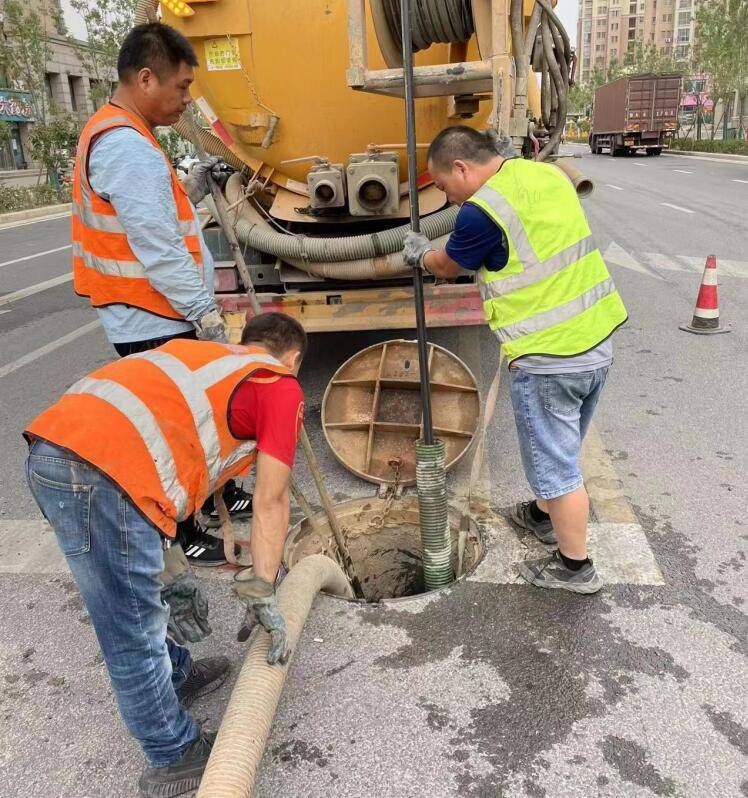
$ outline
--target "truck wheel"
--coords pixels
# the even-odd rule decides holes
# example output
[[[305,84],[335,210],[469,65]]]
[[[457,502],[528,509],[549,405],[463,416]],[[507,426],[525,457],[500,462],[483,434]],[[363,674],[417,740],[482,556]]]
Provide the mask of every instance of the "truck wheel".
[[[651,149],[647,149],[647,155],[650,156],[657,156],[661,155],[662,151],[662,148],[649,148]]]
[[[610,152],[613,157],[625,156],[628,152],[627,148],[622,147],[618,147],[612,144]]]

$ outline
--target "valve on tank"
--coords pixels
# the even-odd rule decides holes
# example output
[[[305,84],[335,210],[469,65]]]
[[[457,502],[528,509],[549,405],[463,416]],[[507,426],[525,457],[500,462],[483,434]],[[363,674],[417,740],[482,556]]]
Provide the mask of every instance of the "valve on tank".
[[[398,156],[396,152],[371,151],[351,155],[346,171],[350,215],[357,216],[388,215],[397,214],[400,202]]]
[[[313,210],[318,210],[330,208],[340,208],[345,206],[346,196],[344,169],[342,164],[331,164],[329,160],[321,156],[306,156],[298,158],[285,160],[281,163],[295,163],[307,161],[315,161],[307,176],[307,184],[310,200],[310,205]]]

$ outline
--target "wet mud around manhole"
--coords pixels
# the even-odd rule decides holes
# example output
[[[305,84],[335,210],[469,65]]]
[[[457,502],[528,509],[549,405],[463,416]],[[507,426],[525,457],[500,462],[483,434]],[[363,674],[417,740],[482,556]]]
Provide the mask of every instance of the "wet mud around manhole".
[[[426,592],[423,580],[422,553],[417,500],[416,495],[408,495],[392,504],[382,524],[385,501],[378,498],[353,500],[336,505],[336,512],[367,601],[376,602],[386,599],[416,596]],[[323,553],[336,560],[336,546],[324,514],[315,517],[321,534],[316,533],[306,520],[296,525],[287,538],[284,554],[284,565],[289,569],[303,558],[314,554]],[[469,573],[482,558],[484,549],[476,526],[472,522],[465,548],[463,574]],[[460,514],[450,506],[449,517],[453,543],[453,569],[457,567]]]

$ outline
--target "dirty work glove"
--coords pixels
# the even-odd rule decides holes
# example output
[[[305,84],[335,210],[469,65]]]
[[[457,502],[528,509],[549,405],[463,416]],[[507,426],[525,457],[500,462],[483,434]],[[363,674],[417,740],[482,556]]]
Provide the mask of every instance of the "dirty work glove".
[[[413,231],[409,231],[404,239],[403,256],[406,263],[412,267],[418,266],[421,268],[425,268],[423,264],[423,257],[427,251],[433,251],[433,247],[427,237],[421,233],[417,233]]]
[[[516,154],[511,137],[491,128],[483,132],[497,154],[504,158],[514,158]]]
[[[241,642],[245,641],[254,627],[258,622],[270,635],[270,644],[267,659],[268,664],[287,664],[290,654],[290,650],[287,640],[287,630],[285,620],[278,606],[274,586],[269,582],[255,575],[250,567],[239,571],[234,578],[234,593],[246,604],[247,610],[243,625],[237,637]]]
[[[198,338],[204,341],[212,341],[220,343],[228,343],[226,326],[219,311],[220,310],[214,309],[205,314],[198,320],[194,323]]]
[[[196,206],[210,191],[210,186],[208,180],[208,175],[211,175],[216,180],[220,174],[220,168],[223,163],[223,159],[218,156],[207,156],[204,160],[198,161],[192,168],[190,172],[183,181],[183,185],[188,195],[191,202]]]
[[[181,545],[175,544],[164,550],[164,569],[160,575],[163,585],[161,593],[162,600],[169,605],[170,614],[167,626],[168,633],[179,645],[184,645],[188,642],[198,642],[211,634],[212,630],[208,620],[208,601],[195,577],[191,573],[189,565]]]

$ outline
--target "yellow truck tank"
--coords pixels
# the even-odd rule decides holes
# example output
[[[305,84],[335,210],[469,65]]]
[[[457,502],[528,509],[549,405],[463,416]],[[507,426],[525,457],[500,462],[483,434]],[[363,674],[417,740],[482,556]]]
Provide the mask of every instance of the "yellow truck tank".
[[[165,0],[140,0],[135,21],[160,17],[191,40],[199,60],[192,94],[208,126],[200,135],[206,151],[222,155],[236,170],[225,189],[261,304],[297,316],[309,331],[401,328],[414,325],[409,268],[400,255],[408,214],[405,124],[399,38],[399,0]],[[433,184],[426,168],[426,146],[444,126],[461,124],[508,133],[525,157],[552,149],[554,117],[563,118],[561,74],[568,86],[571,50],[548,0],[497,0],[422,0],[414,6],[415,85],[419,199],[423,230],[437,245],[445,243],[458,211]],[[482,303],[471,277],[446,286],[428,282],[424,290],[428,321],[435,326],[483,323]],[[246,307],[237,275],[229,262],[218,263],[216,287],[228,311],[240,312]],[[220,259],[229,255],[214,229],[214,246]],[[531,64],[542,64],[543,80],[539,87]],[[175,127],[188,139],[191,127],[182,119]],[[542,30],[549,36],[539,49]]]

